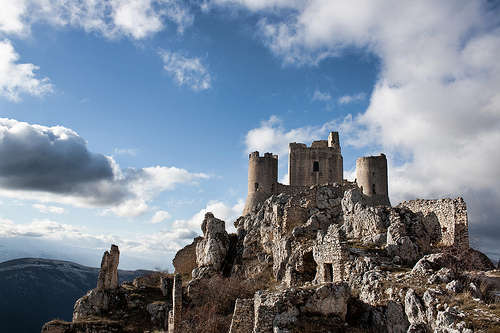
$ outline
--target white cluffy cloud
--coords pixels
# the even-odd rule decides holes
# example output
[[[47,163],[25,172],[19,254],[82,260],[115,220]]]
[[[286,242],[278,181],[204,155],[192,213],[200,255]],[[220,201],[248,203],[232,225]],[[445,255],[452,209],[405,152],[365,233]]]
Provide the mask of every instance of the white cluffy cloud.
[[[48,127],[30,124],[11,119],[0,118],[0,195],[17,198],[30,199],[45,202],[55,202],[87,207],[102,207],[118,216],[136,216],[147,211],[149,202],[161,192],[174,189],[178,184],[196,184],[200,180],[210,178],[204,173],[192,173],[184,169],[174,167],[156,166],[137,169],[133,168],[121,169],[112,157],[90,152],[84,139],[72,130],[61,126]]]
[[[162,210],[158,210],[160,211],[156,211],[151,220],[151,223],[155,224],[158,223],[162,222],[165,220],[170,218],[171,216],[169,212]]]
[[[176,52],[171,52],[162,50],[160,53],[164,64],[164,70],[166,71],[174,78],[178,85],[184,85],[189,87],[195,91],[208,90],[211,86],[211,78],[210,74],[199,58],[190,58]]]
[[[42,204],[33,204],[33,208],[37,209],[38,210],[43,213],[64,214],[65,210],[63,207],[53,206],[49,206]]]
[[[496,152],[500,139],[500,65],[496,57],[500,52],[499,9],[484,1],[454,2],[418,1],[410,4],[396,1],[360,1],[347,5],[337,1],[302,1],[302,6],[291,5],[271,0],[278,9],[292,10],[285,20],[279,20],[262,10],[259,26],[264,43],[286,63],[302,65],[317,64],[326,57],[341,55],[346,49],[354,47],[375,54],[381,62],[380,72],[374,85],[368,108],[351,119],[348,142],[356,146],[385,151],[392,165],[389,171],[392,202],[411,197],[433,197],[445,195],[463,195],[470,201],[471,230],[483,233],[483,238],[493,237],[490,231],[500,216],[491,201],[500,202],[500,155]],[[247,139],[252,138],[251,134],[260,131],[270,137],[277,134],[308,132],[306,127],[286,131],[276,127],[272,132],[268,125],[248,132]],[[255,11],[249,0],[240,2]]]
[[[366,96],[366,94],[364,93],[357,93],[359,94],[350,95],[346,95],[342,96],[338,99],[338,103],[341,104],[347,104],[352,103],[358,101],[364,100]]]
[[[325,102],[331,100],[332,97],[331,96],[328,92],[323,92],[319,90],[315,90],[312,99],[314,101],[321,101]]]
[[[221,201],[212,201],[207,204],[205,208],[202,209],[187,220],[178,220],[174,221],[173,226],[176,229],[185,230],[189,230],[197,234],[201,234],[201,224],[206,213],[209,212],[213,213],[215,217],[225,221],[226,223],[226,230],[229,232],[236,232],[232,222],[241,215],[244,207],[244,200],[240,199],[237,203],[231,206]]]
[[[5,39],[6,40],[0,40],[0,96],[6,97],[8,99],[16,102],[20,100],[20,95],[25,94],[39,96],[52,92],[53,88],[48,78],[40,78],[36,76],[35,71],[39,69],[36,65],[29,63],[18,63],[19,57],[14,48],[9,40]]]
[[[47,219],[36,219],[28,223],[17,223],[8,219],[0,218],[0,238],[11,239],[10,245],[26,242],[26,238],[30,238],[30,244],[34,244],[35,239],[50,241],[52,243],[43,243],[58,249],[68,249],[68,251],[75,251],[74,244],[78,244],[79,249],[96,250],[101,251],[108,248],[110,244],[117,244],[124,255],[146,259],[148,263],[152,261],[161,266],[169,262],[180,248],[193,241],[193,238],[201,234],[201,225],[206,212],[212,212],[216,217],[226,221],[226,230],[233,233],[235,229],[232,225],[233,220],[241,214],[244,204],[244,200],[239,200],[235,205],[229,205],[220,201],[209,202],[206,206],[187,220],[176,220],[173,224],[173,228],[162,230],[152,234],[137,234],[125,238],[114,234],[91,234],[86,227],[71,225]],[[134,265],[133,269],[144,268],[144,261],[140,261],[140,266]],[[44,249],[44,253],[50,253],[52,249]],[[163,213],[158,214],[164,217],[166,212],[158,211]],[[55,257],[61,257],[59,252]]]
[[[130,256],[138,255],[146,258],[155,257],[160,258],[163,262],[166,256],[172,257],[177,250],[192,240],[198,234],[187,229],[167,230],[162,231],[152,234],[138,234],[132,238],[124,238],[120,236],[111,234],[92,234],[84,227],[71,225],[47,219],[36,219],[29,223],[16,223],[11,220],[0,218],[0,238],[17,239],[24,242],[26,238],[54,241],[53,244],[63,248],[76,244],[83,249],[108,249],[110,244],[117,244],[122,252]]]
[[[113,152],[116,155],[123,155],[136,156],[137,154],[137,149],[131,148],[115,148]]]
[[[23,36],[29,34],[33,24],[41,22],[57,26],[70,26],[83,29],[88,32],[97,32],[108,38],[117,38],[123,36],[139,39],[146,38],[164,29],[164,21],[168,20],[177,25],[177,30],[181,32],[193,23],[193,16],[187,7],[182,1],[174,0],[67,0],[63,1],[53,0],[16,0],[3,2],[0,14],[0,33]]]

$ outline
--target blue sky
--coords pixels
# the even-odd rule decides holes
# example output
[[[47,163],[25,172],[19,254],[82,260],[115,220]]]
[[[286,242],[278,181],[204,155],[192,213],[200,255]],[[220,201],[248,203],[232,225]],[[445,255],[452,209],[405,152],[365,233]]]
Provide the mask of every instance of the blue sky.
[[[121,268],[167,268],[176,250],[197,235],[204,212],[210,210],[226,221],[229,229],[240,212],[246,195],[247,151],[271,151],[280,155],[280,179],[286,181],[288,141],[307,142],[326,138],[330,130],[340,130],[346,178],[351,177],[356,157],[384,151],[388,156],[391,200],[394,205],[404,199],[462,196],[467,200],[472,243],[494,259],[499,257],[500,177],[497,147],[500,142],[500,69],[495,56],[500,50],[499,10],[490,2],[437,3],[425,1],[410,5],[384,1],[376,6],[369,1],[346,5],[336,1],[224,0],[196,1],[157,0],[84,0],[76,1],[6,0],[0,19],[0,118],[0,171],[0,260],[26,256],[41,256],[72,260],[95,266],[112,241],[122,249]]]

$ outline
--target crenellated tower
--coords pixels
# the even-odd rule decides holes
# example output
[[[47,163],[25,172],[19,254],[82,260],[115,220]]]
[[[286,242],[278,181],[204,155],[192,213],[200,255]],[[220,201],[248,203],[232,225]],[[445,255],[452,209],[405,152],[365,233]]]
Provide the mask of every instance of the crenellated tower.
[[[302,143],[289,143],[289,177],[291,186],[309,186],[317,184],[336,183],[342,183],[343,179],[343,159],[340,145],[338,132],[331,132],[327,140],[323,140],[313,141],[310,147]]]
[[[381,154],[378,156],[373,156],[361,157],[356,160],[356,181],[365,196],[371,199],[372,204],[383,205],[390,205],[388,193],[388,183],[387,160],[385,154]]]
[[[248,181],[248,193],[243,215],[250,213],[254,207],[263,202],[272,195],[277,192],[278,180],[278,156],[271,153],[266,153],[261,157],[258,151],[249,154]]]

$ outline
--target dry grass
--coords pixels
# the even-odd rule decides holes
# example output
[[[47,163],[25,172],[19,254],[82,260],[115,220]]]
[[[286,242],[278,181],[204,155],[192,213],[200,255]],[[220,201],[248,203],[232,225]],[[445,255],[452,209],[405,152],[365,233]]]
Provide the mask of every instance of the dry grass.
[[[242,280],[233,277],[225,278],[219,276],[215,276],[208,280],[204,281],[203,289],[205,291],[197,301],[198,306],[190,305],[184,309],[181,328],[182,332],[194,332],[212,333],[227,332],[230,326],[236,298],[252,298],[256,291],[262,289],[267,289],[268,285],[258,281],[263,281],[258,278],[254,281],[246,280]]]

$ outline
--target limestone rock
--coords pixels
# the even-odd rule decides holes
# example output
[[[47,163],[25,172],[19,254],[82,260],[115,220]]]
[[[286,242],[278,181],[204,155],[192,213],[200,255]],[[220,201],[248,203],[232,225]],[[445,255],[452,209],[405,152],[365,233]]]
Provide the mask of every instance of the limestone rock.
[[[103,290],[108,289],[116,289],[118,286],[118,273],[119,255],[119,251],[118,246],[112,244],[110,252],[106,251],[103,255],[101,263],[101,268],[99,273],[97,285],[97,289]]]
[[[345,319],[347,312],[347,304],[350,297],[350,292],[348,286],[344,284],[333,284],[329,283],[315,289],[307,288],[291,288],[280,291],[273,292],[267,291],[260,291],[256,293],[254,298],[255,316],[254,328],[253,332],[257,333],[264,332],[286,332],[292,328],[296,331],[306,330],[303,325],[310,325],[306,318],[312,314],[321,315],[323,325],[330,328],[341,324]]]
[[[439,270],[442,268],[447,268],[456,273],[459,269],[459,263],[457,258],[451,255],[444,253],[437,253],[424,256],[415,264],[411,272],[415,274],[420,274],[427,275]]]
[[[462,291],[463,287],[462,283],[458,280],[453,280],[446,285],[446,289],[454,293],[458,293]]]
[[[196,246],[196,258],[198,267],[204,266],[208,266],[216,271],[220,271],[225,260],[229,245],[229,238],[225,228],[225,222],[214,217],[213,213],[206,213],[205,217],[202,224],[202,230],[204,235],[203,239],[198,242]]]
[[[365,200],[363,195],[357,187],[346,191],[342,200],[342,207],[344,218],[343,228],[347,238],[359,239],[365,243],[371,243],[381,245],[385,243],[385,235],[389,222],[387,218],[387,214],[385,208],[366,206]]]
[[[386,324],[387,332],[392,333],[406,333],[410,324],[409,323],[402,304],[392,301],[388,301],[387,308],[385,313],[386,317]]]
[[[405,312],[408,318],[408,321],[413,325],[423,325],[427,322],[425,309],[420,299],[413,289],[410,288],[407,292],[405,298]]]

